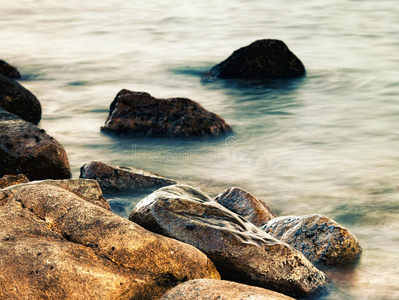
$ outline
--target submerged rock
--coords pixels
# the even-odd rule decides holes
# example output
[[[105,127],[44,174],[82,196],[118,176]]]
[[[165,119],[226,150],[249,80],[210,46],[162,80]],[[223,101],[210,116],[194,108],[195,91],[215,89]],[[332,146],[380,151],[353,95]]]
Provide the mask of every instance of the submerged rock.
[[[17,174],[19,175],[5,175],[1,178],[0,179],[0,189],[2,189],[15,185],[29,182],[29,180],[26,176],[22,174]]]
[[[288,245],[279,241],[251,223],[220,205],[205,194],[188,186],[182,185],[176,185],[159,189],[138,203],[131,213],[129,219],[152,231],[174,238],[194,246],[204,252],[215,264],[224,279],[233,279],[238,282],[247,283],[298,297],[312,294],[324,288],[326,284],[326,276],[311,264],[300,252],[293,249]]]
[[[90,161],[82,166],[80,170],[80,178],[87,178],[96,180],[100,185],[101,189],[104,191],[112,191],[117,192],[137,190],[150,187],[161,187],[169,185],[176,184],[176,181],[166,178],[154,173],[136,168],[129,167],[113,166],[97,161]]]
[[[2,75],[0,75],[0,107],[20,117],[24,120],[32,123],[36,125],[40,122],[41,116],[41,105],[37,98],[29,91],[17,82],[13,80]]]
[[[243,189],[237,187],[233,187],[226,190],[215,198],[215,201],[222,205],[231,211],[241,216],[250,222],[259,227],[277,216],[264,202],[258,199],[248,192]]]
[[[9,64],[3,60],[0,60],[0,74],[12,79],[20,79],[21,77],[21,75],[17,69],[17,68]]]
[[[213,264],[203,253],[191,246],[150,232],[135,224],[79,197],[75,194],[56,186],[42,183],[19,185],[0,191],[0,298],[9,299],[31,298],[36,299],[158,299],[168,290],[178,284],[188,280],[200,278],[220,278]]]
[[[333,220],[325,216],[319,215],[307,215],[305,216],[293,216],[279,217],[271,220],[262,227],[263,230],[283,242],[287,243],[297,250],[302,252],[312,263],[333,266],[340,266],[355,263],[358,259],[362,250],[357,238],[345,228]]]
[[[131,134],[139,136],[160,137],[191,137],[214,136],[222,135],[231,132],[231,127],[221,118],[217,115],[206,110],[198,103],[186,98],[156,99],[147,93],[141,92],[135,92],[123,89],[119,92],[110,107],[110,113],[105,125],[101,129],[101,132]]]
[[[272,39],[258,40],[247,46],[237,50],[224,61],[211,68],[210,75],[216,77],[226,79],[234,79],[261,80],[275,78],[290,78],[303,76],[305,73],[305,69],[302,63],[288,48],[283,41]]]
[[[0,176],[9,175],[16,175],[21,173],[27,176],[30,180],[53,179],[69,179],[71,175],[68,159],[64,148],[53,138],[46,134],[44,130],[38,128],[34,125],[21,119],[21,118],[0,108]]]
[[[240,300],[244,299],[263,300],[293,300],[295,299],[283,294],[261,288],[224,280],[196,279],[180,284],[169,291],[160,300],[190,300],[188,299],[203,300],[215,299],[222,300]]]

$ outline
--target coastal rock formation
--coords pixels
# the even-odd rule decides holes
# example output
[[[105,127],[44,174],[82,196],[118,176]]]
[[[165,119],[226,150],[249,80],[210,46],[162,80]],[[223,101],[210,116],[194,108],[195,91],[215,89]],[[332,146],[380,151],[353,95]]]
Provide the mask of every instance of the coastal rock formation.
[[[261,229],[283,242],[285,242],[304,254],[312,263],[333,266],[340,266],[355,263],[358,259],[362,250],[357,238],[345,228],[330,218],[320,215],[295,216],[288,216],[275,218],[266,223]]]
[[[0,179],[0,189],[2,189],[15,185],[29,182],[29,180],[26,176],[22,174],[17,174],[19,175],[5,175],[1,178]]]
[[[305,69],[302,63],[288,48],[283,41],[272,39],[258,40],[247,46],[234,51],[226,60],[212,67],[210,71],[210,75],[215,77],[227,79],[261,80],[275,78],[290,78],[303,76],[305,73]]]
[[[20,117],[24,120],[32,123],[36,125],[40,122],[41,116],[41,105],[37,98],[29,91],[17,82],[13,80],[2,75],[0,75],[0,107]]]
[[[293,300],[295,299],[283,294],[261,288],[224,280],[196,279],[180,284],[169,291],[160,300],[186,300],[190,299],[203,300],[215,299],[222,300],[240,300],[244,299],[263,300]]]
[[[288,245],[279,241],[251,223],[212,200],[209,196],[184,184],[161,188],[139,202],[130,214],[129,219],[154,232],[168,236],[194,246],[206,254],[215,264],[223,278],[274,290],[292,296],[299,297],[312,294],[324,288],[326,284],[325,274],[313,266],[300,252],[293,249]]]
[[[110,107],[110,113],[105,125],[100,129],[104,132],[130,134],[138,136],[161,137],[188,137],[219,136],[230,132],[231,128],[224,120],[217,115],[206,110],[198,103],[186,98],[156,99],[147,93],[141,92],[135,92],[123,89],[117,95]]]
[[[219,279],[220,277],[213,264],[203,253],[191,246],[150,232],[135,224],[79,197],[75,194],[56,186],[42,183],[19,185],[0,191],[0,298],[6,299],[159,299],[167,290],[184,281],[201,278]]]
[[[12,79],[20,79],[21,77],[21,75],[17,69],[17,68],[9,64],[3,60],[0,60],[0,74]]]
[[[21,173],[27,176],[30,180],[53,179],[69,179],[71,175],[68,159],[64,148],[53,138],[46,134],[44,130],[38,128],[34,125],[21,119],[21,118],[0,108],[0,176],[9,175],[16,175]]]
[[[169,185],[176,184],[176,181],[166,178],[154,173],[140,169],[131,167],[112,166],[98,161],[90,161],[82,166],[80,170],[80,178],[87,178],[96,180],[100,185],[101,189],[104,191],[109,191],[118,192],[136,190],[151,187],[161,187]]]
[[[276,217],[275,213],[271,211],[270,207],[268,206],[262,201],[258,199],[248,192],[243,189],[237,187],[233,187],[226,190],[215,198],[215,201],[222,205],[231,211],[241,216],[250,222],[257,226],[261,226],[270,220]]]

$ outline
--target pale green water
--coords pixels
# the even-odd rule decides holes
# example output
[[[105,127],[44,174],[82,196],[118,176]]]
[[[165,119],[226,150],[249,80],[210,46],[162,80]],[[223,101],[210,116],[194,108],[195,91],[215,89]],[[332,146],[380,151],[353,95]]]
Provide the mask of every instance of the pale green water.
[[[324,299],[399,299],[399,220],[398,216],[399,138],[397,127],[399,123],[399,8],[396,1],[259,1],[203,1],[191,4],[186,1],[70,1],[0,1],[0,40],[0,58],[16,65],[25,76],[23,84],[39,98],[43,107],[43,119],[40,126],[62,143],[67,150],[74,177],[78,177],[80,167],[89,160],[100,160],[111,164],[141,167],[190,184],[214,195],[231,186],[241,186],[266,202],[280,215],[320,213],[331,217],[346,226],[359,238],[364,250],[361,261],[355,269],[329,274],[332,281],[331,293]],[[221,116],[233,127],[235,134],[227,138],[191,141],[152,139],[117,139],[101,134],[99,130],[107,118],[109,105],[118,91],[123,88],[148,92],[157,97],[189,97]],[[271,82],[268,86],[247,86],[231,82],[201,81],[201,74],[239,48],[261,38],[279,38],[303,61],[308,75],[303,79]],[[116,212],[126,216],[131,208],[143,195],[109,198]]]

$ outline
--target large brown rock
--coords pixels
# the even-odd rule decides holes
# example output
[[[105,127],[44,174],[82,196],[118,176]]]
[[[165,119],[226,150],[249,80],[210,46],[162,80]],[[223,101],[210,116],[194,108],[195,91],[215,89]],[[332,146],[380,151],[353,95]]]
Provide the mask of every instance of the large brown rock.
[[[17,116],[6,111],[0,108],[0,176],[9,175],[25,174],[30,180],[53,179],[69,179],[71,175],[68,159],[64,148],[53,138],[46,134],[44,130],[38,128],[34,125],[21,119]]]
[[[234,51],[226,60],[212,67],[209,74],[219,78],[228,79],[261,80],[275,78],[289,78],[303,76],[305,73],[305,69],[302,63],[288,48],[283,41],[272,39],[258,40],[247,46]]]
[[[158,299],[168,290],[178,284],[188,280],[200,278],[220,278],[213,264],[203,253],[191,246],[150,232],[137,225],[85,200],[62,188],[42,183],[19,185],[0,191],[0,299]]]
[[[26,176],[22,174],[17,174],[19,175],[5,175],[1,178],[0,179],[0,189],[4,189],[4,188],[18,184],[25,183],[29,182],[29,180]]]
[[[21,75],[17,69],[17,68],[9,64],[3,60],[0,60],[0,74],[12,79],[20,79],[21,77]]]
[[[291,216],[279,217],[271,220],[262,227],[264,231],[284,242],[301,252],[312,262],[319,265],[320,264],[332,266],[340,266],[355,263],[358,259],[362,250],[357,238],[344,227],[330,218],[320,215],[295,216]]]
[[[228,209],[241,216],[250,222],[259,227],[277,216],[271,209],[268,205],[266,205],[263,201],[258,199],[248,192],[243,189],[237,187],[233,187],[226,190],[221,194],[215,197],[215,201],[222,205]]]
[[[325,274],[316,268],[299,252],[293,249],[288,245],[279,241],[236,214],[228,210],[203,193],[188,186],[176,185],[159,189],[138,203],[131,213],[129,219],[152,231],[174,238],[194,246],[204,252],[215,264],[224,279],[233,279],[238,282],[247,283],[298,297],[312,294],[324,288],[326,284]]]
[[[37,98],[28,90],[24,88],[21,84],[11,79],[0,74],[0,107],[20,117],[24,120],[32,123],[36,125],[40,122],[41,116],[41,105]]]
[[[231,127],[221,118],[217,115],[204,109],[201,105],[196,102],[186,98],[156,99],[147,93],[141,92],[135,92],[123,89],[117,95],[113,102],[111,103],[109,116],[101,130],[105,132],[129,134],[140,136],[177,137],[191,137],[216,136],[231,132]]]
[[[80,170],[80,178],[84,178],[93,179],[97,181],[103,191],[119,192],[139,190],[144,188],[157,187],[161,187],[169,185],[176,184],[176,181],[169,179],[148,171],[131,167],[112,166],[98,161],[90,161],[82,166]]]
[[[262,300],[293,300],[295,299],[283,294],[261,288],[238,283],[230,281],[205,279],[196,279],[180,284],[169,291],[160,300],[208,300],[212,299],[223,300],[241,300],[245,299]]]

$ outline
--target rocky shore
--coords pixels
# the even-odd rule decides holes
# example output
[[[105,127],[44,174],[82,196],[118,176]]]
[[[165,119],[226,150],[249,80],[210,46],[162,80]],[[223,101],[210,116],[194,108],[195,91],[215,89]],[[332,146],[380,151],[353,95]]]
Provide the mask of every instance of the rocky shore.
[[[318,296],[326,292],[329,282],[323,269],[332,266],[338,268],[356,263],[362,251],[358,240],[349,230],[327,216],[318,215],[296,216],[278,216],[265,202],[239,187],[230,187],[214,198],[195,188],[151,172],[129,166],[113,166],[93,159],[82,166],[79,179],[72,179],[67,154],[61,144],[37,126],[41,117],[41,106],[36,97],[11,78],[18,78],[15,72],[4,61],[0,62],[0,86],[0,184],[0,299],[244,299],[289,299]],[[157,99],[147,93],[124,90],[119,92],[111,104],[109,116],[101,131],[135,136],[179,138],[202,137],[213,137],[231,133],[232,129],[220,116],[206,110],[198,103],[186,98]],[[302,64],[280,40],[261,40],[233,53],[232,57],[211,69],[211,73],[219,78],[257,79],[301,76],[305,72]],[[112,212],[109,203],[103,196],[103,192],[119,192],[130,193],[145,188],[153,188],[154,192],[146,196],[133,208],[127,220]],[[265,64],[254,68],[254,57]],[[233,65],[240,60],[243,64]]]

